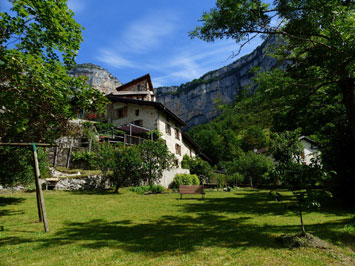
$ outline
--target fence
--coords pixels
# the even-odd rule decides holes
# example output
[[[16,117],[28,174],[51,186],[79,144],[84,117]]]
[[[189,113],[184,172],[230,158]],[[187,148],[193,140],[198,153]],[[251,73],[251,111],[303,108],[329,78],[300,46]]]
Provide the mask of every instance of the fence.
[[[50,149],[49,153],[49,157],[50,163],[54,166],[52,167],[58,166],[62,166],[70,169],[72,162],[72,153],[78,151],[82,152],[86,151],[91,152],[93,147],[93,142],[96,140],[85,138],[63,137],[56,141],[57,147]],[[141,137],[123,134],[122,136],[116,136],[113,138],[103,138],[98,140],[101,142],[105,141],[111,143],[120,143],[126,145],[138,145],[142,143],[145,139]]]

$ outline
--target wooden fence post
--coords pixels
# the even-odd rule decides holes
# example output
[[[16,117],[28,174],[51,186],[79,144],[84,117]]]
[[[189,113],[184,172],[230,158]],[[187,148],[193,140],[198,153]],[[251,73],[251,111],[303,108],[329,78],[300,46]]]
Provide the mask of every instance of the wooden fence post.
[[[46,211],[44,201],[43,192],[39,181],[40,175],[39,163],[38,162],[37,148],[35,143],[32,144],[33,150],[34,166],[35,170],[35,174],[36,190],[36,194],[38,193],[37,197],[39,197],[41,213],[42,215],[44,226],[44,230],[45,232],[49,232],[49,229],[47,219]]]
[[[70,164],[71,155],[72,151],[73,142],[73,138],[72,136],[69,149],[67,159],[66,168],[69,168]]]
[[[53,166],[54,168],[56,166],[58,154],[58,147],[55,147],[54,153]]]

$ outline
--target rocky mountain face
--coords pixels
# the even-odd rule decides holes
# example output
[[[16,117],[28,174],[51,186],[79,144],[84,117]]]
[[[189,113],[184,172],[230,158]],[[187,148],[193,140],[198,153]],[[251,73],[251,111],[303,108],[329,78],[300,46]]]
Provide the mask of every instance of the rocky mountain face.
[[[86,64],[78,64],[74,69],[69,72],[70,75],[77,76],[84,76],[88,77],[88,82],[91,86],[105,94],[108,94],[112,92],[112,90],[123,84],[115,77],[105,69],[97,65],[89,63],[84,63]]]
[[[165,87],[156,88],[157,97],[157,101],[161,102],[174,112],[186,122],[188,128],[205,123],[213,119],[220,113],[216,103],[223,104],[231,104],[240,90],[244,87],[249,85],[252,90],[256,89],[256,85],[251,83],[255,73],[251,71],[253,67],[257,66],[264,70],[268,70],[272,68],[276,65],[276,60],[267,55],[267,48],[276,41],[273,39],[267,39],[251,53],[222,68],[207,73],[200,78],[179,86]]]

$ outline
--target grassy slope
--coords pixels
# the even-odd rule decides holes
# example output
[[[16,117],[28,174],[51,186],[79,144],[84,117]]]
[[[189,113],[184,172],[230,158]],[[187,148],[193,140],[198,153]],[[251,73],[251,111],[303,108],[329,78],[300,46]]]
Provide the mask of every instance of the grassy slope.
[[[310,248],[290,249],[281,248],[274,238],[284,233],[294,233],[299,231],[299,220],[296,214],[283,208],[284,202],[267,201],[267,191],[240,190],[236,192],[209,192],[203,202],[197,194],[178,201],[178,194],[140,195],[124,190],[118,196],[108,193],[70,192],[45,191],[45,198],[49,223],[51,232],[47,234],[43,233],[43,225],[36,222],[37,214],[34,193],[18,193],[0,194],[0,225],[5,226],[5,231],[0,231],[0,265],[118,265],[123,264],[146,265],[199,265],[203,264],[218,265],[349,265],[349,257],[355,262],[355,234],[344,232],[344,226],[354,212],[337,210],[324,210],[320,212],[307,212],[304,217],[309,232],[335,245],[334,250],[318,250]]]

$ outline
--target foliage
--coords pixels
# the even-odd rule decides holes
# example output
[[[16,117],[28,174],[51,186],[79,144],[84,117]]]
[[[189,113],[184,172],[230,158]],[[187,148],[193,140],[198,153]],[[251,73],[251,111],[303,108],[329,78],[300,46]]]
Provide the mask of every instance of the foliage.
[[[99,168],[105,176],[106,175],[107,175],[109,171],[113,171],[112,170],[115,166],[114,156],[117,149],[117,146],[109,143],[108,142],[104,142],[99,144],[95,147],[95,156],[93,166]]]
[[[226,175],[222,173],[215,173],[214,175],[214,179],[215,179],[217,183],[219,188],[222,188],[226,186],[227,184],[227,175]]]
[[[149,192],[151,187],[149,185],[147,186],[142,186],[132,187],[131,186],[130,191],[135,192],[141,194],[143,194]]]
[[[172,184],[171,182],[170,187],[175,189],[179,188],[180,185],[199,185],[200,183],[198,176],[194,174],[176,174],[174,178]]]
[[[75,64],[74,59],[82,41],[81,26],[74,21],[72,12],[67,8],[66,1],[59,1],[51,0],[47,1],[13,0],[11,12],[0,12],[0,64],[1,68],[0,77],[0,104],[1,108],[0,117],[0,136],[3,142],[19,141],[28,142],[51,142],[68,131],[68,120],[74,117],[82,109],[95,111],[103,108],[103,103],[107,101],[99,92],[89,87],[84,79],[69,77],[67,73]]]
[[[197,175],[199,180],[201,184],[209,182],[212,176],[212,168],[207,161],[203,160],[199,157],[190,158],[188,155],[184,155],[182,162],[182,168],[189,169],[191,174]]]
[[[161,185],[154,185],[150,186],[150,188],[151,192],[155,194],[162,193],[164,191],[164,187]]]
[[[115,151],[114,158],[114,167],[112,168],[113,174],[111,178],[110,178],[116,187],[115,192],[117,193],[120,187],[125,184],[139,184],[141,180],[141,175],[142,163],[138,148],[135,146],[122,146]]]
[[[0,184],[3,186],[10,186],[23,185],[25,186],[33,184],[35,179],[34,172],[34,161],[33,157],[32,148],[24,147],[8,147],[2,146],[0,149]],[[41,177],[44,178],[49,175],[47,157],[47,152],[41,148],[37,149],[38,154],[38,158],[40,169]]]
[[[79,168],[86,169],[94,169],[97,164],[95,161],[96,157],[94,153],[87,151],[78,151],[72,153],[72,160],[76,166],[76,164],[78,164],[82,167]]]
[[[252,187],[256,184],[265,184],[266,181],[268,181],[268,173],[272,170],[273,166],[272,159],[262,154],[258,154],[250,151],[240,156],[237,160],[233,161],[231,165],[229,165],[229,172],[234,173],[239,172],[243,176],[248,179],[251,187]]]
[[[220,0],[212,10],[203,14],[201,18],[203,25],[196,28],[190,35],[209,41],[219,38],[232,38],[243,44],[260,34],[278,36],[277,38],[271,38],[275,44],[271,51],[280,64],[281,68],[276,68],[269,72],[259,73],[257,80],[260,101],[257,106],[270,110],[273,115],[274,131],[293,130],[301,126],[303,135],[315,135],[321,146],[324,168],[335,173],[329,185],[336,195],[344,198],[348,202],[354,202],[355,198],[351,195],[355,187],[355,167],[353,163],[355,156],[351,151],[355,146],[355,59],[354,55],[355,39],[353,32],[355,5],[354,1],[330,1],[326,0],[288,1],[275,1],[271,3],[244,0],[238,1]]]
[[[247,130],[243,135],[241,141],[241,147],[245,152],[256,149],[259,149],[263,147],[267,144],[265,134],[262,128],[261,129],[258,125],[254,125],[247,129]]]
[[[251,96],[249,95],[232,105],[223,109],[223,113],[209,123],[197,126],[189,130],[188,134],[198,143],[201,148],[201,151],[211,159],[213,165],[217,165],[224,161],[232,161],[243,153],[243,147],[246,151],[252,147],[261,147],[265,144],[267,144],[266,132],[268,132],[271,124],[270,110],[266,109],[261,109],[249,108],[252,106],[258,106],[261,104],[254,104],[255,100],[255,96]],[[255,130],[258,134],[251,133]],[[250,133],[248,136],[248,130]]]
[[[130,188],[130,191],[135,192],[141,194],[147,193],[150,192],[154,194],[158,194],[163,192],[166,189],[162,186],[160,185],[156,185],[152,184],[154,185],[143,186],[133,187]]]
[[[281,184],[288,189],[293,192],[293,193],[297,199],[298,209],[299,210],[302,232],[305,233],[302,213],[304,208],[311,206],[316,207],[320,206],[319,202],[314,199],[312,191],[324,181],[327,176],[318,160],[313,160],[311,164],[309,165],[304,164],[302,156],[303,151],[303,147],[299,140],[299,136],[297,131],[292,132],[286,131],[280,134],[273,134],[271,142],[270,151],[276,163],[275,168],[275,173]]]
[[[142,160],[142,167],[141,171],[143,179],[150,185],[161,180],[164,170],[169,170],[174,164],[174,160],[175,156],[169,152],[168,148],[165,144],[160,138],[155,141],[150,140],[146,140],[138,146],[141,160]]]
[[[108,143],[102,143],[98,148],[95,153],[95,159],[100,170],[106,175],[107,175],[109,171],[113,173],[109,175],[110,179],[115,186],[115,193],[118,193],[119,188],[125,185],[135,185],[140,183],[141,179],[142,163],[138,148],[135,146],[118,146]]]

